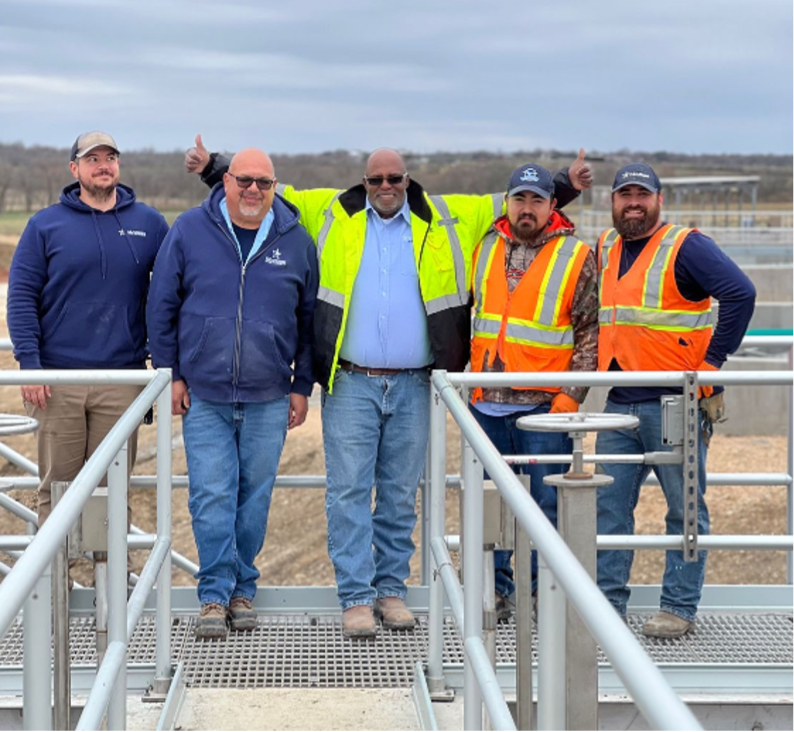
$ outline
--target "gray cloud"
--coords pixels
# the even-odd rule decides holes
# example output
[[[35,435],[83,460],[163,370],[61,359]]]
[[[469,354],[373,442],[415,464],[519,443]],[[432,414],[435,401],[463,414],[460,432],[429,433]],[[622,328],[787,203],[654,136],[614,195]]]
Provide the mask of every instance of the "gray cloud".
[[[185,148],[198,130],[213,147],[233,149],[255,143],[275,152],[319,151],[340,148],[369,149],[383,145],[418,150],[510,150],[537,147],[667,150],[690,152],[792,152],[792,6],[775,0],[698,3],[677,0],[656,4],[619,0],[603,3],[559,0],[553,4],[486,5],[478,0],[438,3],[409,0],[392,9],[364,0],[331,3],[314,0],[278,6],[242,0],[227,4],[198,0],[109,4],[98,0],[5,0],[0,42],[0,103],[4,104],[0,140],[63,146],[83,129],[106,128],[126,147]]]

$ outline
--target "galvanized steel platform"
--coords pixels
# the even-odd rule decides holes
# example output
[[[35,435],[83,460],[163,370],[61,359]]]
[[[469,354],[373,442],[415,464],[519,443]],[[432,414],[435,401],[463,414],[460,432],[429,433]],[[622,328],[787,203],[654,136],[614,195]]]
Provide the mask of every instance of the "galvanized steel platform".
[[[197,640],[194,635],[195,614],[176,614],[171,618],[173,662],[184,661],[188,686],[205,688],[408,688],[413,682],[416,661],[425,662],[427,653],[426,615],[419,615],[416,631],[381,631],[375,640],[351,640],[343,637],[340,614],[261,614],[255,631],[230,633],[227,640]],[[775,691],[768,672],[776,671],[791,683],[792,653],[792,616],[791,612],[701,612],[695,632],[678,640],[646,639],[641,633],[641,626],[651,613],[630,614],[628,624],[653,660],[662,667],[677,670],[679,692],[715,691],[702,675],[711,671],[721,677],[739,670],[747,679],[747,691]],[[71,664],[84,668],[96,664],[94,622],[93,617],[78,617],[71,619]],[[140,621],[129,650],[129,665],[153,665],[155,652],[155,617],[146,615]],[[16,668],[20,675],[23,658],[22,625],[18,619],[0,643],[0,671],[7,675]],[[503,685],[508,686],[515,662],[515,627],[513,621],[498,625],[497,660]],[[451,618],[446,621],[444,631],[444,665],[458,674],[463,662],[463,647]],[[601,655],[602,672],[609,678],[611,671]],[[688,671],[686,688],[681,688],[681,670]],[[760,675],[758,684],[749,680],[756,669]],[[728,684],[721,682],[726,691],[735,686],[735,682]],[[533,661],[537,641],[533,631]],[[690,688],[702,682],[707,689]]]

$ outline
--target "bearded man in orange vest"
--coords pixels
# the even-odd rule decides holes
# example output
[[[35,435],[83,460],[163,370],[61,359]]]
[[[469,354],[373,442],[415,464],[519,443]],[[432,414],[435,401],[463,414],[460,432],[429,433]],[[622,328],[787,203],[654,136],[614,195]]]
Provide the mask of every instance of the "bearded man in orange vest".
[[[597,268],[593,250],[576,237],[573,223],[555,207],[553,175],[539,165],[527,164],[515,170],[510,179],[506,196],[506,216],[499,217],[475,251],[473,269],[474,316],[471,349],[472,372],[521,372],[592,371],[596,369],[598,328]],[[472,394],[471,412],[501,454],[571,454],[571,441],[566,433],[535,432],[518,429],[517,420],[525,415],[577,411],[588,390],[584,387],[546,388],[476,388]],[[551,523],[557,525],[557,489],[543,483],[544,476],[566,472],[565,464],[521,465],[521,471],[530,476],[530,493]],[[503,620],[511,613],[514,588],[510,562],[512,552],[495,551],[497,614]],[[532,557],[532,592],[536,589],[536,557]]]
[[[659,178],[650,166],[635,162],[618,171],[612,189],[613,228],[601,234],[598,246],[600,302],[599,371],[718,370],[740,344],[754,309],[755,289],[749,280],[712,240],[696,230],[662,222],[661,215],[663,200]],[[639,416],[640,424],[636,429],[600,432],[595,451],[600,454],[634,454],[673,451],[661,441],[661,395],[682,393],[680,388],[616,387],[610,390],[605,412]],[[680,637],[693,628],[704,581],[706,552],[700,551],[696,562],[685,562],[682,550],[667,551],[659,612],[643,626],[644,635],[656,637]],[[634,512],[642,485],[652,466],[642,464],[602,464],[600,470],[614,478],[614,483],[598,490],[598,534],[634,534]],[[701,536],[709,533],[709,517],[704,498],[706,483],[706,454],[714,420],[722,411],[722,387],[701,387],[697,529]],[[625,618],[629,596],[628,581],[634,552],[609,550],[598,553],[598,584],[619,614]],[[653,465],[667,502],[666,533],[681,536],[684,532],[684,479],[682,465]],[[720,301],[718,324],[712,329],[711,297]]]

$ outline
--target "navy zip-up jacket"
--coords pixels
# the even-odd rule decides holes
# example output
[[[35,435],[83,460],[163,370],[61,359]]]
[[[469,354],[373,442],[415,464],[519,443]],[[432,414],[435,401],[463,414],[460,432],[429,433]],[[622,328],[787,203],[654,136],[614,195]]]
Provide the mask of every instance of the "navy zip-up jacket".
[[[175,222],[156,261],[147,309],[147,317],[153,365],[172,368],[174,380],[183,379],[199,399],[223,402],[265,402],[295,392],[309,397],[313,385],[311,349],[312,321],[319,279],[316,251],[312,240],[300,222],[297,209],[278,195],[273,200],[274,222],[261,248],[243,265],[239,251],[219,207],[225,195],[222,184],[216,185],[201,206],[183,213]]]
[[[137,202],[133,189],[118,184],[116,207],[106,212],[98,211],[85,204],[79,196],[80,185],[76,182],[63,189],[59,202],[31,216],[15,251],[9,274],[7,321],[16,359],[22,369],[119,369],[144,367],[146,355],[145,307],[152,267],[168,229],[165,219],[153,208]]]

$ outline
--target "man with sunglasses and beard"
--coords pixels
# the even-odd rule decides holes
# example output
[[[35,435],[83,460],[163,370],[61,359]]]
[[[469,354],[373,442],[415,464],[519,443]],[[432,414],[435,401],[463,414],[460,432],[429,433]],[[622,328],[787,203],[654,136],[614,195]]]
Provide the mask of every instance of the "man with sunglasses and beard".
[[[58,202],[31,217],[16,248],[9,273],[7,320],[15,356],[22,369],[145,369],[146,347],[145,304],[154,260],[169,228],[161,213],[137,201],[133,189],[120,183],[120,152],[114,139],[107,133],[94,131],[81,134],[72,145],[69,166],[75,181],[64,189]],[[143,387],[130,385],[56,385],[22,386],[26,411],[39,421],[38,442],[39,475],[38,508],[39,522],[43,522],[51,513],[51,482],[72,481]],[[130,470],[136,458],[137,430],[129,439],[128,461]]]
[[[182,416],[189,480],[189,505],[199,557],[198,596],[201,607],[195,634],[202,638],[226,637],[229,625],[235,632],[255,629],[257,620],[253,603],[259,574],[254,561],[264,543],[271,496],[287,431],[305,422],[312,385],[311,327],[318,285],[317,257],[312,240],[300,222],[297,209],[275,192],[276,180],[271,159],[260,150],[247,149],[238,153],[202,205],[178,217],[156,261],[147,311],[153,364],[173,369],[172,412]]]
[[[288,186],[283,193],[301,211],[301,219],[317,245],[321,279],[313,332],[315,375],[323,388],[322,417],[327,476],[326,506],[329,554],[334,565],[345,636],[369,639],[377,634],[376,615],[385,629],[412,630],[416,621],[405,600],[414,546],[411,535],[416,522],[415,498],[424,465],[429,433],[429,368],[463,371],[469,359],[471,258],[475,247],[502,209],[504,196],[429,195],[408,175],[403,157],[395,150],[380,149],[370,155],[362,183],[344,191],[324,189],[297,191]],[[225,159],[204,149],[200,135],[186,156],[186,167],[211,184],[224,169]],[[565,205],[591,182],[583,150],[569,172],[557,173],[556,198]],[[375,485],[375,509],[371,504]]]
[[[755,291],[751,282],[711,239],[694,229],[663,222],[661,215],[663,200],[661,183],[652,167],[636,162],[619,169],[612,186],[612,211],[614,227],[602,233],[598,245],[600,303],[598,357],[600,371],[717,371],[740,344],[753,314]],[[638,454],[673,451],[661,441],[662,395],[683,393],[681,388],[615,387],[610,390],[605,412],[640,417],[637,429],[599,432],[595,451],[599,454]],[[644,624],[643,631],[646,636],[668,638],[681,636],[693,629],[705,575],[706,553],[700,550],[695,562],[686,562],[681,550],[667,551],[659,612]],[[605,463],[598,468],[615,482],[598,490],[598,534],[634,534],[634,513],[641,485],[652,468],[646,465]],[[697,525],[699,535],[709,534],[709,517],[705,501],[706,455],[714,421],[724,418],[722,387],[700,387],[700,433],[698,437],[698,473]],[[625,619],[630,591],[627,587],[633,558],[632,552],[612,550],[598,552],[598,584],[618,613]],[[667,502],[666,534],[684,535],[684,478],[681,464],[653,465]],[[711,297],[720,301],[718,323],[712,328]]]

